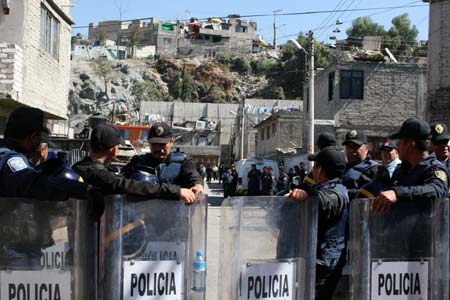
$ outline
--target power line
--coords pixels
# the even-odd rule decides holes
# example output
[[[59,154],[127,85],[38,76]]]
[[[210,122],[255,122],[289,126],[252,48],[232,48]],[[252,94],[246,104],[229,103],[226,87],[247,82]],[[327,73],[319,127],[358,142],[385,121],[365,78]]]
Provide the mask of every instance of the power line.
[[[282,13],[276,15],[278,16],[286,16],[307,15],[320,14],[336,12],[336,13],[343,12],[369,11],[378,10],[398,9],[408,7],[425,7],[429,5],[416,4],[418,5],[402,6],[382,7],[360,8],[345,10],[340,9],[338,10],[333,10],[311,11],[298,12],[286,13]],[[241,18],[246,18],[269,17],[273,17],[273,13],[269,14],[264,14],[242,15],[238,16]],[[153,20],[153,17],[144,17],[146,18],[141,18],[125,20],[119,22],[129,22],[138,21]],[[80,26],[73,26],[72,28],[74,29],[89,28],[89,25],[84,25]],[[117,26],[114,24],[101,25],[105,27],[110,26]],[[229,16],[215,17],[218,18],[229,18]],[[210,18],[200,18],[198,20],[207,20]],[[190,21],[188,20],[178,20],[181,21]]]

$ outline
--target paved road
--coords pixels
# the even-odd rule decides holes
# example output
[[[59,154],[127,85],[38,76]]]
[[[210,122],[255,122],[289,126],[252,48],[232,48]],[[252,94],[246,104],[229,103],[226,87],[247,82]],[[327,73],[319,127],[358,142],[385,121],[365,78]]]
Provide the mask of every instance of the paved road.
[[[223,194],[222,185],[217,183],[206,184],[206,192],[209,196],[208,201],[209,205],[208,210],[207,239],[207,280],[206,284],[207,288],[206,293],[206,299],[211,300],[218,300],[218,289],[219,267],[219,251],[220,229],[220,206],[223,200]]]

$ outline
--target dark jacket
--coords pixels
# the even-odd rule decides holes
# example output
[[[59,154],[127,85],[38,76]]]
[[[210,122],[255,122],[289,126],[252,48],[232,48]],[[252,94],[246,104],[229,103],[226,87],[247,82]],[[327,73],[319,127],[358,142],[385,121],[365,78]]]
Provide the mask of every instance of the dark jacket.
[[[113,170],[106,168],[101,162],[94,158],[86,157],[83,160],[75,164],[72,168],[88,183],[98,187],[106,194],[126,194],[152,198],[160,198],[178,200],[180,199],[180,187],[172,184],[163,183],[159,185],[146,182],[141,182],[131,179],[125,178],[124,176],[116,174]]]
[[[190,188],[197,184],[204,184],[202,178],[196,169],[195,162],[188,157],[181,163],[181,168],[179,173],[175,179],[172,183],[179,186],[183,188]],[[164,163],[154,157],[150,154],[141,155],[133,157],[131,161],[123,168],[122,172],[126,178],[130,178],[135,171],[139,169],[140,166],[149,167],[153,168],[158,171],[161,167],[162,164],[170,165],[171,161],[170,156]]]

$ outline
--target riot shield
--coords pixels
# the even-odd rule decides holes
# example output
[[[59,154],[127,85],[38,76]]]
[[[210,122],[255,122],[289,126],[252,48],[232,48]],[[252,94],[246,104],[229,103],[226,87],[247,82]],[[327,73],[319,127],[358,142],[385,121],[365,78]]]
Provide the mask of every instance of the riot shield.
[[[194,205],[186,206],[183,201],[160,200],[147,200],[121,195],[108,196],[106,200],[106,208],[101,222],[100,237],[100,299],[109,300],[130,299],[155,299],[186,300],[193,299],[193,295],[204,300],[204,292],[193,291],[193,264],[197,250],[201,250],[206,254],[206,232],[207,204],[206,195],[199,194]]]
[[[317,228],[318,200],[312,197],[302,202],[293,202],[282,197],[236,197],[225,199],[222,205],[221,214],[220,250],[219,281],[219,300],[256,299],[314,299]]]
[[[0,299],[72,299],[76,300],[95,299],[96,295],[96,252],[97,242],[96,225],[88,217],[87,201],[72,199],[62,202],[51,202],[20,198],[0,198]]]
[[[354,199],[351,204],[349,253],[350,257],[350,289],[351,299],[359,300],[372,299],[422,299],[435,300],[448,299],[449,227],[449,210],[448,199],[431,200],[416,199],[412,201],[399,201],[389,209],[388,213],[380,215],[372,212],[370,199]]]

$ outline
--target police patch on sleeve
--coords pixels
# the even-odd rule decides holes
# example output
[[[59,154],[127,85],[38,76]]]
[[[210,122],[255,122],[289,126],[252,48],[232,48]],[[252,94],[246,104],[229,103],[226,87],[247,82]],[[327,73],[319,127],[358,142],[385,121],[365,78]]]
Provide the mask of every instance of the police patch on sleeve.
[[[7,163],[12,172],[17,172],[27,168],[29,167],[22,157],[13,157],[9,159],[8,158]]]
[[[435,173],[436,177],[445,182],[447,181],[447,175],[445,171],[441,170],[439,170],[435,171]]]

